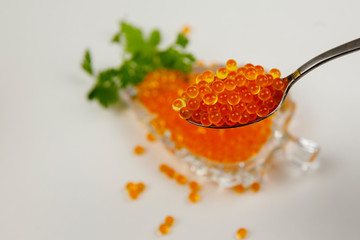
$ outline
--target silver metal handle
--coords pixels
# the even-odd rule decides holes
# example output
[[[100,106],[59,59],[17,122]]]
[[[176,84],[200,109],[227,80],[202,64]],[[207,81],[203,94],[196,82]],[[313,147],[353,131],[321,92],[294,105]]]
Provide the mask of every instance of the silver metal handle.
[[[354,40],[329,50],[313,58],[304,64],[300,67],[294,72],[286,78],[290,83],[292,85],[302,77],[312,70],[329,61],[341,56],[360,50],[360,38]]]

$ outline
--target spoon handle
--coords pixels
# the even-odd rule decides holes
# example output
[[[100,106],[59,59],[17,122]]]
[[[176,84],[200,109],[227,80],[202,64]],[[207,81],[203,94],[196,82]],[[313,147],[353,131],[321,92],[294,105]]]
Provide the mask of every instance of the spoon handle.
[[[300,67],[294,72],[290,75],[287,78],[291,85],[293,84],[306,74],[312,70],[329,61],[341,56],[351,53],[355,51],[360,50],[360,38],[351,41],[334,48],[327,51],[313,58],[304,64]]]

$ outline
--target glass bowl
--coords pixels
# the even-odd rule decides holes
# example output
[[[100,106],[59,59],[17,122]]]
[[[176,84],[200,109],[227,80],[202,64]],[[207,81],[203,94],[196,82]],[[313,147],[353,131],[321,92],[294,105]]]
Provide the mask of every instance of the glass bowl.
[[[212,181],[224,187],[232,187],[241,184],[245,187],[249,187],[253,182],[260,182],[267,166],[274,161],[274,154],[280,151],[283,158],[294,163],[296,166],[305,171],[311,168],[314,164],[316,157],[319,152],[319,145],[311,140],[296,137],[288,132],[288,125],[291,120],[295,110],[295,103],[288,97],[284,104],[276,114],[271,118],[271,132],[265,142],[258,151],[246,160],[233,163],[224,163],[207,158],[193,153],[185,147],[179,147],[173,140],[171,130],[167,129],[159,133],[152,123],[156,115],[150,112],[137,98],[137,89],[134,87],[129,87],[121,93],[121,96],[135,113],[142,122],[147,126],[148,130],[164,143],[167,148],[174,153],[177,158],[187,164],[191,171]]]

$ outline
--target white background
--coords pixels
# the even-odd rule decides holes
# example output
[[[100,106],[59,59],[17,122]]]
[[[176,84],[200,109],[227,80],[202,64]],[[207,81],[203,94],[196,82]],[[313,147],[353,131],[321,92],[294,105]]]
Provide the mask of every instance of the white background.
[[[157,171],[160,162],[167,162],[181,172],[188,173],[160,143],[150,143],[145,140],[146,130],[136,119],[132,111],[115,108],[105,110],[96,103],[87,101],[86,95],[94,81],[80,70],[80,62],[86,47],[91,48],[96,70],[120,64],[120,53],[118,47],[109,43],[112,35],[118,28],[118,21],[125,19],[149,31],[154,27],[160,28],[165,43],[169,43],[185,23],[192,26],[190,50],[200,59],[221,62],[233,57],[241,63],[251,62],[268,68],[277,67],[286,75],[317,54],[343,43],[360,37],[360,1],[314,1],[310,0],[294,1],[175,1],[88,1],[39,1],[1,0],[0,12],[0,240],[73,240],[185,239],[233,239],[238,227],[249,228],[249,239],[358,239],[360,222],[360,160],[359,156],[360,88],[360,52],[335,60],[310,73],[294,86],[291,92],[299,107],[290,128],[294,134],[317,141],[321,144],[321,165],[317,172],[294,177],[286,174],[270,174],[258,194],[249,193],[238,195],[210,184],[204,184],[201,203],[191,205],[187,201],[188,188],[167,179]],[[148,187],[139,200],[132,202],[128,200],[124,188],[126,181],[145,181]],[[156,234],[157,227],[169,213],[178,220],[169,235],[161,237]],[[143,144],[148,150],[144,156],[134,156],[132,152],[135,144]]]

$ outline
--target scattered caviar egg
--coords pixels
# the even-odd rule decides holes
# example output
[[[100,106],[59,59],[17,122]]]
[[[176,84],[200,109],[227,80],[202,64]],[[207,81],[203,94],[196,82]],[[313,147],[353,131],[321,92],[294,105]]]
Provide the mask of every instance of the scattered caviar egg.
[[[223,92],[219,94],[218,95],[218,102],[221,104],[227,104],[228,93],[227,92]]]
[[[143,191],[145,190],[145,184],[141,182],[137,184],[137,187],[138,191],[142,192]]]
[[[279,70],[274,68],[275,69],[271,69],[269,72],[269,74],[273,76],[274,79],[282,77],[281,76],[281,74]]]
[[[160,228],[158,229],[160,234],[167,234],[170,230],[170,226],[166,224],[162,224],[158,227]]]
[[[211,70],[208,70],[204,71],[202,75],[203,75],[205,81],[209,83],[213,81],[214,79],[214,74]]]
[[[212,87],[213,90],[218,93],[223,92],[225,88],[225,85],[223,81],[217,80],[213,82]]]
[[[257,112],[258,106],[256,103],[248,103],[246,106],[246,110],[249,114],[253,114]]]
[[[235,78],[235,80],[236,86],[241,87],[245,85],[247,81],[247,79],[242,75],[237,75]]]
[[[176,182],[183,185],[184,184],[186,184],[188,180],[187,179],[184,175],[180,174],[178,174],[175,179],[176,179]]]
[[[231,111],[229,116],[229,120],[233,122],[239,122],[241,117],[241,113],[239,111],[235,110]]]
[[[255,81],[259,86],[264,87],[268,85],[268,80],[267,76],[263,75],[258,75]]]
[[[217,102],[218,98],[216,94],[214,93],[207,93],[209,94],[205,94],[203,98],[204,103],[208,105],[213,105]]]
[[[273,84],[272,83],[273,88],[277,90],[281,90],[284,86],[285,84],[283,80],[279,78],[275,78],[277,79],[274,79]]]
[[[135,145],[134,152],[135,154],[140,155],[144,153],[145,151],[144,147],[143,147],[139,145],[137,145],[136,147]]]
[[[219,121],[220,123],[221,118],[222,118],[220,113],[218,112],[210,112],[208,116],[209,121],[212,123],[217,124]]]
[[[271,95],[271,91],[267,88],[262,88],[264,89],[261,89],[258,95],[259,99],[263,101],[265,101],[269,99],[270,99]]]
[[[258,116],[262,118],[263,117],[267,116],[268,115],[270,110],[268,106],[264,105],[263,105],[259,106],[259,107],[256,113],[257,113]]]
[[[186,92],[190,98],[194,98],[197,97],[198,93],[199,94],[197,87],[193,85],[189,86],[186,90]]]
[[[202,125],[205,126],[210,126],[211,124],[210,120],[209,119],[208,114],[202,114],[200,120]]]
[[[133,200],[137,199],[139,197],[140,193],[144,191],[145,189],[145,184],[141,182],[140,182],[136,184],[132,182],[130,182],[126,184],[126,188],[129,194],[129,198]]]
[[[265,73],[265,71],[263,67],[259,65],[257,65],[256,67],[255,65],[255,70],[256,70],[258,75],[261,75]]]
[[[199,109],[200,110],[194,111],[192,112],[192,116],[191,117],[193,121],[198,122],[200,121],[201,115],[201,110]]]
[[[255,183],[252,183],[250,187],[252,191],[253,190],[254,192],[258,192],[260,189],[260,184],[257,182],[253,182]]]
[[[226,68],[222,67],[220,68],[218,68],[216,72],[216,76],[220,79],[224,79],[226,78],[228,74],[228,70]]]
[[[231,105],[237,105],[240,101],[240,94],[236,92],[231,92],[233,93],[229,93],[227,98],[227,102]]]
[[[180,98],[179,98],[175,100],[174,100],[172,104],[172,106],[173,110],[177,111],[181,111],[179,110],[187,105],[186,104],[184,100]]]
[[[179,112],[179,116],[183,119],[189,119],[191,117],[192,113],[192,112],[188,107],[185,107],[181,108]]]
[[[254,95],[258,94],[260,90],[260,88],[259,84],[258,84],[254,82],[252,83],[250,83],[248,88],[250,92]]]
[[[156,140],[156,139],[152,133],[148,133],[146,137],[148,141],[152,142]]]
[[[244,239],[247,235],[247,230],[244,228],[239,228],[236,234],[236,237],[239,239]]]
[[[167,216],[165,219],[164,223],[169,226],[172,226],[174,222],[174,218],[171,216]]]
[[[195,181],[191,181],[189,184],[190,189],[193,191],[199,191],[201,188],[199,184]]]
[[[183,33],[185,35],[189,34],[191,31],[191,27],[188,25],[184,25],[181,31],[181,33]]]
[[[165,172],[164,173],[168,170],[169,167],[165,164],[161,164],[159,168],[161,172]]]
[[[237,193],[242,193],[246,190],[244,186],[241,184],[239,184],[235,186],[234,185],[233,190]]]
[[[226,90],[231,91],[235,89],[237,85],[236,84],[235,80],[231,79],[226,79],[224,82],[225,88]]]
[[[226,67],[228,71],[236,71],[237,69],[237,62],[235,60],[231,59],[226,62]]]
[[[198,109],[199,109],[200,105],[200,100],[195,98],[192,98],[191,100],[190,98],[187,104],[187,106],[190,110],[194,111]]]
[[[129,194],[130,199],[134,200],[138,198],[140,194],[140,192],[136,190],[131,190],[130,189]]]
[[[168,168],[165,173],[169,178],[174,178],[175,176],[175,170],[171,168]]]
[[[195,203],[199,201],[200,199],[200,197],[198,193],[196,192],[198,191],[193,191],[189,194],[189,198],[190,202]]]
[[[133,190],[137,190],[137,188],[136,184],[132,183],[134,182],[130,182],[126,184],[126,189],[129,191]]]

